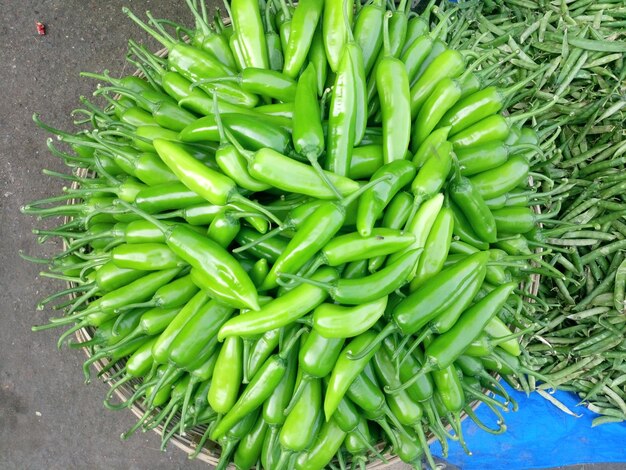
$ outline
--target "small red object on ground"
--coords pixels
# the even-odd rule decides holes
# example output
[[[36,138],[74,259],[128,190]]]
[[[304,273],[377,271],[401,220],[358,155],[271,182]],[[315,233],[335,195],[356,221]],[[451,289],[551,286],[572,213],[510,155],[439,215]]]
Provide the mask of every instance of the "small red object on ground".
[[[45,35],[46,33],[44,24],[38,21],[35,22],[38,34],[41,36]]]

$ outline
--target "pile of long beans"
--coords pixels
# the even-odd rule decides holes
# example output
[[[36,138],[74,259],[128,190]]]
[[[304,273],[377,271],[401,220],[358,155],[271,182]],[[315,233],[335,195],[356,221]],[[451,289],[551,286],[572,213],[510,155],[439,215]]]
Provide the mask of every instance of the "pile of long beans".
[[[360,465],[390,450],[409,464],[435,466],[426,438],[433,435],[446,451],[448,438],[463,441],[460,422],[463,411],[489,433],[505,431],[501,411],[515,404],[490,373],[505,373],[509,382],[531,391],[526,374],[552,382],[521,364],[519,339],[547,303],[532,293],[534,275],[561,280],[562,272],[541,258],[551,253],[537,224],[556,227],[555,217],[572,183],[545,188],[546,179],[529,171],[553,156],[539,145],[538,134],[521,123],[558,105],[558,96],[535,109],[501,115],[516,96],[537,91],[533,83],[546,75],[544,67],[528,73],[506,68],[521,52],[449,47],[456,33],[449,23],[476,3],[447,9],[429,4],[422,16],[410,12],[407,2],[387,7],[381,0],[362,4],[339,0],[260,3],[256,0],[234,0],[227,6],[232,25],[210,18],[203,3],[187,0],[197,24],[192,29],[150,16],[147,24],[125,8],[127,15],[168,49],[164,59],[130,40],[128,59],[145,77],[84,73],[102,82],[94,94],[100,102],[83,99],[77,133],[54,129],[35,116],[36,123],[58,137],[65,149],[48,140],[49,150],[75,171],[70,175],[46,171],[71,185],[62,195],[26,204],[22,212],[43,217],[65,216],[68,220],[54,229],[35,230],[41,241],[61,236],[66,248],[51,259],[24,258],[50,266],[43,274],[72,284],[39,302],[62,313],[34,330],[70,326],[59,338],[59,347],[76,331],[91,327],[92,340],[72,346],[91,348],[83,370],[89,382],[91,363],[108,359],[104,372],[115,367],[105,405],[116,410],[140,403],[146,413],[126,434],[163,425],[163,446],[175,433],[206,425],[197,453],[209,438],[222,447],[219,469],[233,461],[237,468],[322,468],[328,465]],[[493,410],[497,424],[492,428],[479,421],[471,407],[478,400]],[[125,402],[115,404],[114,391],[132,383],[134,392]],[[504,75],[514,83],[506,88],[487,86]],[[530,209],[541,203],[544,213]]]
[[[481,7],[455,17],[454,29],[458,32],[457,45],[486,51],[496,47],[505,53],[520,49],[520,56],[510,61],[507,70],[531,72],[548,67],[534,91],[520,94],[513,109],[528,110],[543,106],[558,95],[556,105],[533,120],[532,127],[537,133],[546,158],[531,167],[549,185],[567,183],[571,188],[561,197],[562,209],[558,216],[561,224],[543,232],[539,240],[551,246],[553,253],[545,259],[563,273],[562,278],[545,278],[538,294],[549,307],[549,314],[536,320],[534,334],[525,336],[523,363],[549,377],[559,388],[577,393],[588,407],[601,415],[593,424],[626,421],[626,392],[623,361],[626,357],[624,291],[626,287],[626,263],[623,258],[626,247],[626,189],[624,170],[626,147],[624,119],[626,64],[624,60],[626,50],[625,9],[622,1],[579,1],[486,3]],[[498,82],[501,87],[507,84],[506,77]],[[543,383],[539,389],[550,387]]]

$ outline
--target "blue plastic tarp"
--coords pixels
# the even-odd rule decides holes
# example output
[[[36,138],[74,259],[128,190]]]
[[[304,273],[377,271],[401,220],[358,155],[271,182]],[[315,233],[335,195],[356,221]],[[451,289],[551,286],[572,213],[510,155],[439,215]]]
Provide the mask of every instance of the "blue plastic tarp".
[[[468,418],[463,422],[462,430],[468,446],[473,455],[467,456],[458,443],[451,442],[447,461],[464,469],[514,470],[519,469],[544,468],[583,463],[626,462],[626,423],[617,423],[605,424],[592,428],[591,421],[598,416],[583,406],[578,406],[579,400],[573,393],[557,392],[552,395],[575,413],[582,416],[578,418],[565,413],[535,392],[529,398],[523,393],[515,391],[504,385],[519,405],[519,411],[504,413],[508,431],[499,435],[492,435],[480,429]],[[496,428],[494,415],[487,406],[481,405],[476,411],[477,416],[487,424]],[[434,443],[431,448],[434,455],[441,456],[441,447]]]

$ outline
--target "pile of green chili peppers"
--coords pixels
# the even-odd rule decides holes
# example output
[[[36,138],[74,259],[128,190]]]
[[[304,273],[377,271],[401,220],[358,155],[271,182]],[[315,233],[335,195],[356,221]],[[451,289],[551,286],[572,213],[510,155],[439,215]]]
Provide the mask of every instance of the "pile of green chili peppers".
[[[626,263],[624,259],[626,228],[624,110],[624,80],[626,76],[623,1],[592,2],[583,0],[571,2],[485,2],[481,7],[455,17],[453,29],[459,33],[453,42],[460,48],[470,47],[478,53],[498,48],[504,54],[517,50],[522,51],[504,67],[498,86],[510,84],[509,74],[522,77],[547,67],[534,91],[517,95],[512,107],[522,112],[541,107],[557,98],[555,106],[532,122],[545,158],[531,166],[531,174],[541,179],[548,189],[566,184],[568,188],[561,196],[562,207],[556,223],[532,238],[552,250],[544,259],[561,272],[561,277],[543,277],[537,296],[546,311],[527,324],[534,332],[524,337],[522,363],[550,378],[552,383],[539,385],[539,390],[555,387],[579,394],[582,404],[599,414],[593,425],[626,420],[626,389],[624,385],[624,361],[626,357],[624,292],[626,288]]]
[[[521,361],[520,339],[550,303],[533,292],[533,278],[562,280],[563,273],[543,257],[563,252],[544,239],[560,229],[559,212],[575,185],[567,180],[556,186],[530,169],[548,166],[551,152],[534,129],[521,125],[558,107],[559,96],[531,109],[510,108],[520,95],[533,93],[547,72],[544,66],[523,74],[508,65],[524,56],[521,51],[463,45],[454,24],[468,18],[477,3],[428,5],[420,15],[410,11],[407,1],[391,6],[380,0],[303,0],[296,6],[282,1],[234,0],[225,6],[231,21],[226,26],[218,11],[212,19],[202,1],[186,0],[197,23],[191,28],[149,15],[147,23],[125,8],[124,13],[168,50],[164,58],[129,40],[128,59],[143,75],[115,78],[106,72],[83,74],[100,82],[92,100],[81,98],[83,107],[74,111],[79,132],[53,129],[36,115],[35,121],[61,142],[48,141],[49,150],[74,171],[70,175],[44,170],[68,184],[61,195],[25,204],[22,212],[44,218],[65,216],[61,226],[34,230],[41,241],[60,236],[65,249],[50,259],[23,257],[49,266],[42,275],[71,283],[38,303],[61,313],[35,330],[66,326],[59,348],[78,330],[90,329],[91,340],[70,346],[90,348],[83,372],[89,382],[91,365],[102,360],[111,387],[104,404],[113,410],[139,405],[146,411],[124,438],[141,429],[161,428],[164,447],[175,434],[202,429],[196,455],[209,439],[221,447],[219,467],[297,469],[364,467],[370,460],[397,457],[412,465],[436,467],[427,440],[438,439],[446,454],[448,438],[463,442],[460,419],[466,414],[488,433],[505,432],[502,411],[516,406],[494,374],[530,392],[536,378],[551,385],[555,381]],[[480,401],[494,412],[494,426],[480,421],[471,407]],[[116,402],[115,390],[131,390],[124,401]],[[596,255],[582,254],[583,265]]]

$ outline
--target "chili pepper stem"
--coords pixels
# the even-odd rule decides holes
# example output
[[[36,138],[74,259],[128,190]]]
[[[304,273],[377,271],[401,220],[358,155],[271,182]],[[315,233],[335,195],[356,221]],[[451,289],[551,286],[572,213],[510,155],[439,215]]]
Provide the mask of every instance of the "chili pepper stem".
[[[399,331],[399,328],[393,323],[388,323],[377,335],[371,342],[368,346],[356,354],[350,353],[347,355],[350,360],[357,360],[361,359],[369,354],[382,343],[385,338]]]
[[[422,447],[428,463],[432,470],[434,470],[438,468],[434,460],[432,455],[423,429],[421,423],[416,424],[413,428],[417,434],[419,442]]]
[[[126,365],[119,370],[117,372],[106,378],[102,379],[103,383],[110,383],[116,380],[121,376],[125,374],[127,370],[127,369]],[[99,372],[98,377],[101,378],[101,374]]]
[[[306,157],[309,162],[326,185],[335,195],[338,200],[342,199],[342,195],[336,187],[330,180],[326,172],[319,163],[317,153],[311,153],[306,155]]]
[[[141,28],[159,42],[170,51],[174,45],[173,41],[164,36],[160,34],[152,28],[151,28],[144,22],[140,19],[131,11],[127,7],[123,7],[121,11],[125,14]]]
[[[128,310],[125,310],[118,314],[117,318],[116,318],[112,328],[112,332],[113,336],[119,336],[119,327],[124,318],[128,315]],[[113,312],[118,313],[117,309]]]
[[[472,453],[467,446],[463,436],[461,425],[460,415],[459,411],[452,414],[453,420],[450,421],[450,424],[453,426],[454,430],[458,437],[458,441],[467,455],[472,455]]]
[[[87,359],[83,364],[83,372],[85,379],[84,384],[90,384],[91,382],[90,366],[98,361],[108,356],[108,352],[99,351]]]
[[[59,338],[57,342],[57,349],[61,349],[63,344],[67,339],[69,336],[73,334],[88,324],[84,321],[78,323],[64,332]]]
[[[99,286],[95,286],[90,290],[88,291],[76,300],[70,309],[68,310],[67,315],[68,317],[74,313],[83,303],[87,301],[97,293],[100,291]],[[76,316],[72,318],[77,318]]]
[[[170,401],[159,413],[148,422],[144,426],[144,430],[150,430],[156,428],[170,412],[174,408],[176,408],[177,404],[175,401]]]
[[[426,361],[422,366],[419,372],[413,376],[407,381],[398,386],[394,387],[385,386],[384,391],[389,394],[394,394],[404,390],[409,387],[419,379],[426,374],[436,369],[434,365],[430,362]]]
[[[163,431],[165,432],[168,428],[172,420],[176,415],[180,407],[180,403],[176,403],[174,407],[171,410],[165,421],[162,426],[163,426]],[[177,426],[174,426],[173,429],[177,429]]]
[[[110,403],[110,401],[114,394],[116,390],[133,379],[132,375],[127,375],[127,376],[119,380],[113,385],[108,390],[104,400],[104,406],[108,409],[119,409],[123,408],[123,407],[117,408],[120,405],[114,405]],[[124,406],[126,406],[124,402]]]
[[[365,435],[363,435],[362,431],[357,427],[353,432],[360,438],[363,443],[373,455],[385,464],[389,463],[387,459],[368,441]]]
[[[85,291],[93,287],[93,284],[84,284],[86,285],[81,285],[63,290],[55,293],[39,301],[37,305],[37,310],[44,310],[45,305],[58,298],[72,293]]]
[[[470,406],[466,406],[464,410],[466,413],[478,427],[488,433],[496,435],[501,434],[505,432],[507,428],[504,423],[499,424],[498,429],[494,429],[490,428],[483,423],[474,412]],[[488,403],[487,406],[496,414],[497,409],[492,408]],[[497,415],[501,418],[501,415]]]
[[[284,231],[292,227],[289,227],[284,225],[281,227],[279,227],[266,233],[254,240],[250,242],[233,249],[233,253],[239,253],[247,250],[266,240],[270,239],[278,235]]]
[[[129,430],[124,433],[122,433],[120,437],[122,440],[126,440],[134,434],[150,416],[153,411],[149,406],[146,410],[142,416]]]
[[[308,383],[314,378],[305,372],[304,372],[300,381],[297,388],[293,392],[292,398],[288,405],[284,411],[284,415],[288,415],[297,403],[300,397],[308,385]]]
[[[171,430],[168,431],[163,433],[162,438],[161,447],[160,445],[160,450],[164,452],[168,443],[176,432],[178,427],[174,426]],[[184,436],[185,435],[184,430],[189,423],[184,423],[186,422],[181,421],[181,427],[183,430],[179,433]]]
[[[258,211],[260,214],[257,215],[263,215],[269,220],[275,223],[278,227],[282,227],[282,221],[262,205],[243,196],[239,194],[232,194],[231,197],[231,202],[236,202],[242,205],[246,206],[250,209]]]
[[[192,376],[187,387],[184,395],[182,404],[180,421],[179,432],[183,436],[185,433],[185,426],[187,415],[189,403],[192,394],[195,386],[199,380],[196,376]]]
[[[451,437],[446,431],[442,425],[439,417],[434,408],[434,405],[432,399],[426,402],[424,406],[424,410],[426,413],[431,432],[433,433],[439,442],[442,448],[442,452],[444,459],[448,453],[448,448],[447,437]]]
[[[486,404],[491,404],[492,406],[501,408],[505,411],[509,411],[506,405],[482,393],[475,390],[468,385],[463,385],[463,390],[470,395]],[[501,419],[501,414],[500,417]]]
[[[412,344],[399,361],[399,365],[403,363],[413,352],[432,332],[429,328],[425,328],[422,332]],[[400,349],[397,349],[392,357],[397,357],[401,351]]]
[[[153,402],[161,387],[178,372],[177,368],[172,365],[168,365],[163,374],[160,378],[156,383],[150,397],[147,397],[147,407],[151,409]]]

